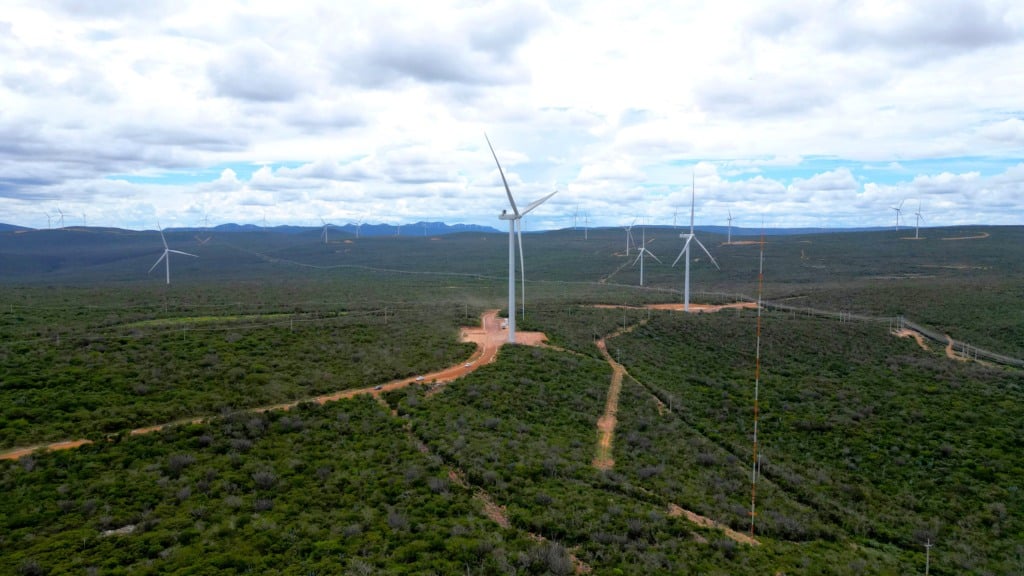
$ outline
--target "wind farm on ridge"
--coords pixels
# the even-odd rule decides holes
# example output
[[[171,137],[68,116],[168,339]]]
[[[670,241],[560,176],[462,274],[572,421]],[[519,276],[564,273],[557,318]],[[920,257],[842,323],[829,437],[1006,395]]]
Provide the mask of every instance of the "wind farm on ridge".
[[[523,233],[522,217],[543,206],[554,191],[520,208],[488,137],[508,205],[498,218],[509,223],[507,258],[499,234],[479,231],[440,235],[360,234],[363,222],[347,227],[324,222],[306,231],[206,230],[203,238],[160,228],[164,282],[147,279],[154,234],[81,228],[4,233],[1,252],[18,275],[6,277],[4,342],[9,363],[2,437],[6,448],[50,441],[89,441],[71,452],[36,452],[4,468],[9,482],[68,458],[85,465],[95,457],[123,459],[129,481],[177,504],[146,513],[138,500],[117,501],[103,519],[78,511],[45,534],[59,540],[75,525],[93,526],[98,539],[166,535],[173,522],[202,520],[201,532],[239,518],[287,523],[296,490],[318,493],[321,506],[339,497],[353,512],[324,509],[319,513],[352,530],[336,544],[373,566],[397,566],[394,554],[358,552],[362,534],[379,529],[386,540],[407,545],[434,533],[454,531],[443,517],[419,512],[442,504],[477,515],[457,532],[521,556],[515,562],[526,572],[601,571],[611,566],[727,567],[734,572],[842,562],[898,572],[919,565],[924,541],[946,541],[945,549],[926,549],[940,564],[963,565],[958,546],[980,546],[981,512],[958,511],[955,518],[935,504],[908,506],[907,498],[958,498],[952,486],[931,484],[931,468],[912,463],[910,455],[928,450],[948,460],[951,471],[970,468],[973,454],[934,432],[940,428],[972,442],[1016,417],[1017,404],[1001,404],[989,425],[940,415],[942,403],[915,408],[928,416],[908,425],[898,415],[923,392],[979,405],[995,390],[1014,399],[1019,367],[984,360],[984,353],[1020,359],[1019,323],[1003,314],[1024,271],[1006,248],[1020,239],[1020,227],[933,228],[915,244],[890,231],[772,234],[729,227],[707,232],[696,225],[697,185],[690,180],[690,228],[650,224]],[[309,484],[342,481],[342,469],[304,451],[322,445],[343,462],[351,452],[318,435],[327,422],[371,422],[390,444],[413,443],[397,457],[405,471],[377,470],[377,464],[349,462],[346,468],[376,470],[362,506]],[[987,492],[972,503],[986,514],[1014,506],[1016,497],[993,487],[1012,469],[1012,452],[991,456],[989,472],[960,480]],[[353,559],[257,553],[258,562],[351,567]],[[760,422],[753,463],[749,462],[755,369],[752,340],[763,336],[764,359],[757,362]],[[899,339],[896,328],[923,323],[926,332],[949,331],[950,357],[942,341]],[[76,504],[110,477],[82,471],[70,493]],[[1000,567],[1013,539],[994,538],[986,546],[985,564]],[[166,567],[198,564],[186,542],[160,560]],[[249,487],[238,495],[216,478],[236,465],[249,472],[231,481]],[[317,474],[287,472],[286,454],[298,454]],[[350,439],[383,455],[373,436],[345,427]],[[440,566],[448,553],[415,555],[412,566]],[[384,497],[391,477],[405,478],[404,497]],[[590,463],[595,450],[608,450],[612,465],[598,470]],[[483,345],[452,336],[480,329],[490,335]],[[493,338],[516,344],[516,329],[529,331],[528,344],[502,348]],[[675,262],[663,264],[650,247],[677,250]],[[880,445],[898,465],[870,463]],[[54,402],[50,382],[60,382],[69,400]],[[665,310],[668,303],[686,310],[719,312],[687,316]],[[137,455],[144,443],[164,447],[158,456]],[[1008,511],[998,521],[1011,532],[1019,519]],[[412,440],[401,440],[400,418],[412,423]],[[31,360],[57,351],[64,358],[44,365]],[[942,295],[956,292],[968,300],[953,308]],[[757,483],[757,505],[752,507],[750,465]],[[42,282],[59,286],[51,295],[34,289]],[[482,561],[489,571],[502,564],[493,554]],[[506,328],[490,311],[505,305]],[[118,560],[132,565],[142,558],[125,551]],[[940,373],[971,383],[967,392]],[[459,377],[440,377],[446,367],[459,368]],[[23,545],[17,561],[37,558]],[[595,446],[594,433],[604,434],[608,446]]]

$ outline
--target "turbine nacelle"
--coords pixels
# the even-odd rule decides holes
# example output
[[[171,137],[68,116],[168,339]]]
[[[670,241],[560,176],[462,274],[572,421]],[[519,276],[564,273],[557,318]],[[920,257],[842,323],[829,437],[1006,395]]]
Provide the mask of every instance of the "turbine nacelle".
[[[508,324],[509,336],[509,342],[515,343],[515,251],[516,239],[518,242],[523,298],[525,304],[525,268],[523,260],[522,239],[522,218],[556,194],[557,190],[529,204],[521,212],[519,209],[511,192],[506,178],[497,156],[486,132],[485,138],[497,166],[511,209],[510,213],[506,208],[499,216],[499,220],[509,221],[509,320]]]

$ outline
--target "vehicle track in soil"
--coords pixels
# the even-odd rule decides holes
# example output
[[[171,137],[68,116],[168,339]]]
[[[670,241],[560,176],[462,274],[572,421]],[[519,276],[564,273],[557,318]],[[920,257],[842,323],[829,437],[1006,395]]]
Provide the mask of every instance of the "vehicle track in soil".
[[[612,445],[617,419],[618,402],[623,380],[628,374],[624,366],[615,361],[607,350],[607,340],[631,332],[636,328],[645,324],[647,320],[642,320],[637,323],[611,333],[599,339],[596,344],[600,352],[612,369],[612,373],[604,412],[597,422],[598,439],[595,458],[591,464],[598,470],[609,470],[613,468]],[[690,522],[696,525],[721,531],[725,536],[739,543],[750,545],[760,545],[759,541],[748,535],[736,531],[723,524],[672,503],[668,507],[668,515],[672,517],[684,517]],[[756,303],[741,302],[727,305],[691,305],[690,313],[716,312],[723,309],[756,307]],[[683,304],[655,304],[645,306],[628,308],[646,308],[664,310],[683,311]],[[648,390],[648,392],[657,403],[659,414],[664,415],[667,410],[663,402]],[[595,305],[600,308],[622,308],[623,306]]]
[[[469,358],[453,366],[431,373],[396,380],[382,384],[340,391],[295,401],[245,409],[239,412],[264,412],[272,410],[288,410],[304,402],[315,402],[319,404],[366,394],[379,398],[381,394],[417,383],[433,384],[437,387],[470,373],[482,366],[494,362],[499,348],[507,342],[507,331],[501,327],[497,308],[482,313],[480,327],[465,327],[461,329],[460,342],[474,342],[478,347]],[[15,460],[31,454],[38,450],[50,451],[72,449],[94,442],[88,439],[76,439],[10,449],[0,453],[0,460]],[[129,435],[139,435],[155,432],[170,426],[185,424],[196,424],[212,420],[219,416],[207,416],[182,419],[166,423],[136,428],[129,431]],[[542,346],[547,342],[544,333],[517,331],[516,338],[519,344]]]

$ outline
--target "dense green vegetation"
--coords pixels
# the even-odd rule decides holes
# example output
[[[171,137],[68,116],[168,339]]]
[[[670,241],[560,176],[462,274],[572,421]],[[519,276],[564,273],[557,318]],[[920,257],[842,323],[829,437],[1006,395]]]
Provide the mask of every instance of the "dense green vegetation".
[[[144,275],[155,256],[151,234],[52,231],[0,237],[0,449],[85,436],[97,442],[73,451],[42,453],[0,465],[0,573],[310,573],[565,574],[579,561],[598,574],[665,573],[748,574],[907,574],[923,570],[925,541],[932,540],[932,574],[1004,574],[1024,571],[1024,499],[1020,491],[1024,379],[1020,370],[957,362],[887,334],[887,322],[845,322],[776,312],[765,315],[761,401],[762,478],[758,486],[758,548],[735,543],[719,531],[668,514],[673,504],[746,532],[750,499],[754,316],[751,310],[699,315],[593,306],[680,301],[681,270],[651,265],[642,290],[623,253],[621,230],[527,235],[527,304],[519,329],[544,331],[557,349],[505,347],[498,361],[436,391],[416,386],[384,394],[388,408],[365,398],[256,414],[245,409],[385,382],[461,363],[473,349],[456,341],[460,326],[475,324],[484,309],[505,307],[506,238],[502,235],[356,239],[340,235],[327,247],[310,238],[253,232],[217,235],[195,261],[175,262],[173,286]],[[908,241],[892,232],[767,238],[766,298],[794,305],[886,317],[898,314],[996,352],[1024,357],[1024,227],[993,227],[985,239],[945,241],[940,238],[979,235],[979,230],[929,230],[929,240]],[[757,245],[723,246],[705,237],[723,271],[698,261],[693,269],[694,296],[701,301],[725,302],[756,293]],[[628,369],[620,397],[612,471],[591,466],[611,372],[594,342],[627,327],[631,330],[607,340],[607,350]],[[675,257],[677,231],[649,229],[650,248],[664,259]],[[197,416],[213,419],[144,436],[126,436],[127,429]],[[504,509],[509,528],[497,524],[489,502]]]
[[[468,357],[474,346],[456,343],[459,312],[453,307],[434,306],[427,309],[410,307],[374,310],[346,310],[329,313],[299,312],[241,319],[230,315],[219,322],[207,312],[200,317],[159,315],[158,320],[121,322],[109,314],[100,326],[51,341],[13,342],[0,348],[0,445],[8,446],[73,437],[99,438],[135,427],[299,399],[350,388],[364,387],[448,366]]]
[[[911,551],[927,540],[943,540],[944,548],[935,552],[938,564],[968,572],[1010,573],[1020,568],[1021,541],[1024,534],[1024,502],[1020,482],[1024,469],[1019,455],[1024,435],[1015,423],[1024,420],[1024,381],[1018,371],[948,361],[940,352],[924,352],[912,341],[887,337],[884,327],[771,314],[765,321],[760,438],[763,447],[762,524],[764,531],[787,538],[832,537],[836,532],[864,541],[888,543]],[[612,341],[622,350],[621,360],[645,387],[671,406],[683,425],[726,450],[724,457],[698,445],[696,457],[684,454],[668,460],[718,464],[720,460],[745,462],[749,485],[753,397],[750,316],[661,314],[645,325]],[[791,516],[776,493],[787,495],[816,511],[814,517]],[[682,448],[663,444],[679,432],[649,431],[656,455]],[[651,466],[643,452],[626,445],[621,457]],[[745,524],[739,507],[726,520],[735,525]],[[661,475],[675,481],[675,471],[667,465]],[[703,495],[696,500],[707,506],[715,500]],[[625,418],[622,431],[631,429]]]
[[[481,515],[471,493],[448,480],[446,468],[437,459],[418,451],[400,423],[366,397],[319,406],[303,405],[293,411],[235,415],[209,424],[182,427],[117,443],[97,445],[0,464],[0,500],[2,573],[146,573],[375,574],[465,573],[544,573],[553,551],[513,530],[502,530]]]

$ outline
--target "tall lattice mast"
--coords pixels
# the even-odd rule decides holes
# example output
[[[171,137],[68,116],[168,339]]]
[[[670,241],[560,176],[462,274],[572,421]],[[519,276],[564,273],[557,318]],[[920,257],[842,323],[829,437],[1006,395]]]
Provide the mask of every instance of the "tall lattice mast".
[[[760,351],[762,324],[763,261],[764,249],[763,224],[760,245],[756,332],[755,373],[755,384],[753,418],[752,482],[751,487],[750,536],[754,537],[756,514],[756,486],[760,471],[760,460],[758,439],[759,397],[759,385],[761,364]]]

